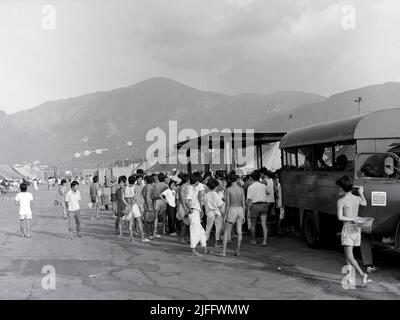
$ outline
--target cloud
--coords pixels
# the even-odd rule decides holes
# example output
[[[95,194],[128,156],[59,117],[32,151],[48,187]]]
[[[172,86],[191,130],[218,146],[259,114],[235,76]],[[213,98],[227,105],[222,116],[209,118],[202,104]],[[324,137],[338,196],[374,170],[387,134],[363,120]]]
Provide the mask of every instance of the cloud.
[[[400,43],[397,39],[397,31],[400,26],[400,2],[388,0],[375,1],[291,0],[172,0],[98,1],[54,0],[57,17],[57,30],[45,32],[41,27],[41,9],[45,2],[13,1],[0,1],[0,85],[2,89],[0,108],[10,112],[33,106],[50,99],[59,99],[100,90],[107,90],[128,85],[155,76],[169,77],[201,89],[230,93],[251,92],[266,92],[289,89],[303,90],[328,95],[343,90],[384,81],[400,81],[399,61]],[[351,4],[356,8],[357,26],[355,30],[344,30],[342,26],[342,6]]]

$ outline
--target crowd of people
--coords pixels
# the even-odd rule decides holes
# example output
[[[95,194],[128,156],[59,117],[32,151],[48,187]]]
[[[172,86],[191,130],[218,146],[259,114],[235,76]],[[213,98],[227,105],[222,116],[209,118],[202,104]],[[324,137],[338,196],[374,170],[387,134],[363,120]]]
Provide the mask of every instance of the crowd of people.
[[[283,212],[278,171],[274,173],[262,168],[247,176],[238,176],[233,172],[227,173],[223,171],[201,173],[195,172],[189,174],[175,170],[171,172],[147,173],[140,170],[129,176],[110,177],[109,186],[111,190],[111,210],[115,219],[115,234],[121,239],[126,231],[131,242],[135,242],[135,237],[139,237],[142,242],[148,242],[163,235],[174,237],[183,244],[190,244],[192,254],[198,256],[202,254],[196,249],[200,245],[207,254],[207,245],[211,243],[217,248],[222,248],[222,256],[226,255],[228,244],[232,242],[232,238],[237,238],[235,255],[240,256],[242,237],[242,231],[244,224],[251,232],[251,244],[256,246],[256,227],[260,223],[263,235],[261,246],[268,246],[268,232],[267,217],[276,215],[283,220]],[[68,220],[68,230],[71,239],[76,228],[78,238],[82,236],[80,219],[81,197],[79,190],[80,179],[59,179],[58,186],[59,202],[62,206],[63,218]],[[91,219],[100,219],[100,209],[102,190],[98,176],[94,176],[90,181],[89,193],[91,214]],[[29,225],[22,221],[31,219],[31,211],[25,207],[20,209],[22,235],[30,236]],[[26,189],[21,183],[21,193],[26,194]],[[24,199],[17,199],[23,207]],[[70,190],[67,189],[70,182]]]
[[[123,238],[124,230],[128,231],[130,242],[135,243],[134,237],[139,237],[143,243],[160,237],[159,233],[173,237],[185,245],[189,244],[193,256],[203,255],[196,249],[199,245],[207,254],[207,245],[213,243],[216,248],[222,248],[221,255],[226,256],[228,243],[232,241],[232,237],[237,237],[235,255],[241,256],[242,228],[246,224],[251,233],[250,244],[257,245],[256,228],[260,222],[263,236],[261,246],[268,246],[268,216],[278,216],[278,231],[282,231],[285,213],[282,207],[282,196],[279,171],[271,172],[265,167],[255,170],[248,176],[239,176],[233,172],[226,174],[222,171],[211,173],[194,172],[189,175],[175,170],[169,173],[147,174],[140,170],[128,177],[124,175],[110,178],[112,212],[115,218],[115,232],[119,238]],[[358,187],[358,195],[352,194],[353,184],[349,177],[344,176],[336,182],[341,189],[340,198],[337,203],[338,219],[344,223],[341,235],[347,263],[353,267],[361,277],[363,285],[367,285],[368,277],[359,266],[353,255],[353,248],[361,245],[361,228],[356,225],[362,223],[363,219],[358,217],[359,206],[367,206],[362,187]],[[81,205],[81,197],[79,189],[79,181],[73,179],[68,192],[66,179],[61,179],[58,190],[63,208],[63,217],[68,220],[68,232],[72,240],[75,227],[78,237],[82,237],[80,217]],[[27,191],[29,185],[23,181],[20,185],[21,192],[15,198],[16,203],[20,208],[19,212],[21,233],[23,237],[30,237],[30,222],[32,214],[33,195]],[[98,176],[93,176],[89,189],[91,219],[99,219],[101,189]],[[371,261],[369,268],[374,269]],[[211,233],[215,230],[213,240]],[[372,258],[370,251],[367,256]],[[368,273],[373,272],[367,268]]]
[[[226,174],[222,171],[202,173],[194,172],[189,175],[183,172],[179,173],[175,170],[169,173],[147,174],[140,170],[130,176],[111,177],[111,199],[112,211],[115,217],[115,232],[121,239],[126,228],[131,241],[135,243],[134,236],[139,236],[142,242],[147,242],[160,237],[159,233],[175,237],[183,244],[190,244],[193,255],[201,255],[196,249],[199,244],[207,253],[207,243],[210,243],[212,229],[215,230],[214,246],[222,249],[222,255],[226,255],[227,244],[232,241],[232,236],[237,237],[237,244],[235,255],[240,255],[242,236],[242,227],[247,221],[247,226],[251,231],[252,238],[250,243],[256,245],[256,226],[260,220],[263,233],[262,247],[268,245],[267,239],[268,235],[267,216],[274,215],[277,209],[279,218],[283,219],[283,213],[279,180],[279,175],[264,168],[253,172],[250,176],[240,177],[233,172]],[[99,219],[100,189],[98,177],[94,177],[89,189],[92,213],[91,219]]]

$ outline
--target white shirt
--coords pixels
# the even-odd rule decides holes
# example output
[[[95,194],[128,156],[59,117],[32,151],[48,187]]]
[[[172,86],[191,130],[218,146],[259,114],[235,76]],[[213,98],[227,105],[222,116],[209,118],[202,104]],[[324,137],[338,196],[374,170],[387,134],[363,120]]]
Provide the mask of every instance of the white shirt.
[[[209,191],[205,196],[205,207],[207,214],[210,213],[214,213],[218,215],[221,215],[221,213],[219,209],[224,203],[222,200],[221,196],[217,192],[213,191]]]
[[[201,208],[199,200],[199,188],[200,184],[196,187],[194,187],[191,185],[188,186],[186,200],[191,200],[191,209],[196,209],[200,211],[201,211]]]
[[[197,187],[196,187],[199,192],[201,191],[205,191],[206,189],[205,185],[203,183],[199,183]]]
[[[76,211],[80,210],[79,200],[80,202],[81,200],[81,196],[79,191],[73,192],[75,191],[69,190],[66,196],[66,200],[64,201],[68,202],[68,211]]]
[[[247,192],[247,199],[252,201],[252,203],[263,202],[268,202],[267,193],[266,195],[267,189],[267,185],[261,183],[257,181],[256,181],[249,186]]]
[[[125,189],[125,195],[124,193],[125,198],[133,198],[134,196],[134,186],[127,186]]]
[[[30,207],[30,202],[33,201],[33,197],[31,193],[29,192],[22,192],[18,193],[15,199],[16,202],[19,202],[20,207],[19,211],[19,215],[32,215],[31,206]]]
[[[267,195],[267,202],[275,202],[274,184],[273,180],[270,178],[265,178],[263,182],[267,184],[267,189],[269,193],[269,195]]]
[[[170,206],[172,207],[176,207],[176,193],[175,191],[170,189],[167,189],[160,194],[163,196],[165,196],[165,198]]]

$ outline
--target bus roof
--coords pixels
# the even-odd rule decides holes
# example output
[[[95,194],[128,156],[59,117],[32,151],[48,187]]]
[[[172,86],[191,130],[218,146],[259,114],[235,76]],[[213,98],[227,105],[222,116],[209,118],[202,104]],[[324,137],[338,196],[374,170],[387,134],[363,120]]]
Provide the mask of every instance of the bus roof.
[[[282,139],[280,143],[280,148],[286,148],[309,145],[335,142],[339,142],[362,139],[398,138],[400,138],[400,108],[392,108],[373,112],[360,116],[317,124],[288,132]]]

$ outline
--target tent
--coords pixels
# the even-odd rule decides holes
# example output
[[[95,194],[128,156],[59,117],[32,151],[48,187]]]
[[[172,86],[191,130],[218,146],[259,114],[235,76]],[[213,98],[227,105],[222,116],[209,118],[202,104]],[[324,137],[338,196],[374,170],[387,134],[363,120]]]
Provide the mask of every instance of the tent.
[[[13,169],[22,176],[25,177],[29,177],[27,178],[33,179],[38,178],[38,176],[36,172],[32,170],[29,166],[14,166]]]
[[[20,174],[7,165],[0,165],[0,177],[2,177],[8,180],[22,179],[24,176]]]
[[[281,168],[281,153],[279,147],[279,141],[274,143],[264,144],[262,148],[262,166],[266,168],[271,171],[275,171]],[[250,174],[253,170],[257,169],[257,164],[255,160],[249,163],[244,166],[239,166],[238,170],[239,169],[246,174]]]

